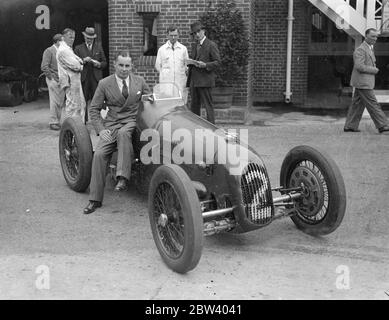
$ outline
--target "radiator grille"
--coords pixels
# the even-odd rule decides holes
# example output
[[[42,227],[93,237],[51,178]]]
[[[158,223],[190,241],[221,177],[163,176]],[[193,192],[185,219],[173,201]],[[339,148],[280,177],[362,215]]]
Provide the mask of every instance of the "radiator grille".
[[[242,172],[241,181],[241,187],[243,199],[243,205],[244,205],[247,218],[253,223],[262,225],[263,224],[268,224],[272,220],[274,212],[272,202],[272,196],[270,183],[266,169],[263,165],[256,163],[249,163]]]

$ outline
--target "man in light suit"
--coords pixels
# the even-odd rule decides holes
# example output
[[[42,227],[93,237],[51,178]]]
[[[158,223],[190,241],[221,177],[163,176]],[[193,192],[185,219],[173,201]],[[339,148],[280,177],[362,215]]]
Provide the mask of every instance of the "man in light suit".
[[[59,83],[58,66],[56,56],[59,45],[62,38],[62,34],[55,34],[53,37],[53,45],[46,49],[43,54],[41,66],[41,69],[44,73],[46,77],[46,81],[49,93],[50,119],[49,126],[51,130],[59,130],[60,126],[62,110],[65,100],[65,91],[61,88]]]
[[[115,70],[115,74],[102,79],[99,83],[91,103],[90,110],[90,116],[93,126],[99,134],[100,138],[94,154],[92,165],[92,174],[90,186],[90,202],[84,210],[84,214],[89,214],[93,212],[102,205],[108,162],[116,148],[118,149],[118,155],[116,175],[119,180],[114,191],[121,191],[126,190],[128,181],[131,174],[131,162],[133,153],[132,140],[132,133],[136,125],[136,118],[139,105],[143,94],[151,93],[150,89],[143,78],[132,73],[132,60],[129,52],[121,52],[116,55],[114,64]],[[100,113],[105,103],[109,110],[104,121]]]
[[[216,79],[215,69],[220,65],[220,56],[218,48],[216,44],[205,36],[205,30],[203,26],[200,22],[194,22],[191,26],[191,31],[197,41],[192,46],[190,58],[199,62],[191,66],[190,64],[187,86],[190,86],[191,96],[191,109],[193,113],[200,115],[201,105],[205,106],[207,113],[207,120],[212,123],[215,123],[212,94],[212,88],[215,87],[215,77]]]
[[[63,41],[61,41],[56,55],[58,66],[59,83],[61,87],[65,92],[66,99],[64,111],[64,117],[80,117],[84,120],[85,108],[85,99],[82,91],[81,78],[81,73],[83,69],[83,60],[77,56],[72,49],[75,37],[75,31],[67,27],[62,33],[63,37]]]
[[[87,27],[83,33],[84,38],[85,42],[75,47],[74,51],[76,55],[83,59],[84,67],[81,73],[81,79],[83,91],[86,102],[85,122],[88,120],[88,103],[92,99],[94,94],[97,87],[98,82],[103,78],[102,70],[107,66],[107,62],[102,46],[98,43],[96,43],[95,39],[97,36],[95,32],[95,29],[91,27]]]
[[[372,28],[367,30],[365,40],[354,52],[354,65],[350,85],[355,88],[355,90],[352,103],[348,111],[346,122],[344,128],[344,132],[361,132],[358,128],[361,119],[365,108],[366,107],[379,133],[389,133],[389,127],[387,118],[378,102],[374,93],[375,81],[375,75],[380,71],[376,66],[376,59],[374,53],[374,45],[378,38],[378,31]]]

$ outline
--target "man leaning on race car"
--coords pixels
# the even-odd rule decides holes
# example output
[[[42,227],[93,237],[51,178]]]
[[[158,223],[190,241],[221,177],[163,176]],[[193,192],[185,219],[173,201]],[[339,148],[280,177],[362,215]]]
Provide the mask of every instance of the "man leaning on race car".
[[[106,176],[107,165],[114,151],[118,148],[118,157],[116,174],[118,181],[114,191],[122,191],[127,189],[127,185],[131,174],[131,164],[133,152],[132,141],[132,133],[136,125],[136,118],[139,105],[143,94],[149,94],[151,92],[143,77],[135,75],[131,72],[132,68],[132,60],[129,52],[124,51],[117,54],[114,62],[115,74],[109,76],[101,80],[98,85],[90,106],[90,118],[95,129],[99,134],[100,138],[94,154],[92,165],[92,173],[90,187],[90,201],[82,213],[89,214],[93,212],[98,208],[102,206]],[[103,120],[100,113],[104,106],[104,102],[109,109],[105,119]]]

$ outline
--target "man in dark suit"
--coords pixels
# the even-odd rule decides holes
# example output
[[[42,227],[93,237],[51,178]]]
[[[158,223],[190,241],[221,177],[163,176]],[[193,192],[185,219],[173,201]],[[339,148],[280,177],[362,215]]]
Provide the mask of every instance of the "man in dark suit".
[[[197,41],[192,46],[190,58],[197,61],[189,66],[189,72],[187,86],[190,86],[191,96],[191,109],[193,113],[200,115],[201,105],[205,106],[207,113],[208,122],[215,123],[212,95],[212,88],[215,87],[215,77],[216,79],[215,69],[220,65],[220,56],[218,48],[216,44],[205,36],[205,31],[203,26],[200,22],[196,22],[191,25],[191,31]]]
[[[107,65],[107,63],[105,55],[101,45],[95,41],[96,35],[94,28],[88,26],[83,33],[85,42],[75,47],[74,51],[76,55],[83,59],[84,65],[83,70],[81,74],[81,79],[84,96],[87,103],[85,115],[85,121],[89,120],[88,119],[88,102],[92,99],[94,94],[97,87],[98,82],[102,79],[102,71]]]
[[[355,88],[355,90],[352,103],[348,111],[346,122],[344,128],[344,132],[359,132],[358,127],[365,108],[366,107],[379,133],[389,133],[389,127],[387,118],[378,102],[374,93],[375,81],[375,75],[380,71],[376,66],[376,60],[373,49],[378,37],[378,31],[375,29],[367,29],[365,40],[354,52],[354,65],[350,85]]]
[[[116,148],[118,149],[118,157],[116,174],[118,181],[114,191],[121,191],[126,190],[128,181],[131,174],[131,162],[133,153],[132,140],[132,133],[136,125],[136,118],[139,105],[142,95],[151,92],[143,77],[131,74],[132,66],[132,60],[129,52],[121,52],[116,55],[114,66],[115,68],[115,74],[102,79],[99,83],[92,101],[90,109],[90,115],[92,123],[95,129],[99,134],[100,138],[94,154],[92,165],[92,173],[90,187],[90,202],[84,210],[84,214],[89,214],[93,212],[102,205],[108,162]],[[105,104],[109,108],[105,120],[103,120],[100,113]]]

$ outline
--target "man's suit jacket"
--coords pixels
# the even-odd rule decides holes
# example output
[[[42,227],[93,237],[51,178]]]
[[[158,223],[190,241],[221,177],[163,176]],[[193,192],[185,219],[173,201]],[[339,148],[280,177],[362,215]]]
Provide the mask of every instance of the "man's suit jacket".
[[[53,45],[45,49],[45,50],[42,57],[41,70],[45,74],[48,79],[53,79],[58,82],[59,81],[58,70],[58,66],[56,57],[57,51],[56,47]]]
[[[90,118],[97,133],[104,129],[117,129],[122,127],[123,125],[136,120],[137,112],[142,95],[152,93],[149,87],[146,83],[143,77],[132,74],[130,74],[129,95],[126,100],[119,88],[115,75],[114,74],[100,80],[90,106]],[[100,112],[103,108],[105,104],[109,109],[105,120],[102,119]]]
[[[350,85],[358,89],[374,89],[375,85],[375,75],[377,74],[376,65],[376,59],[374,53],[366,42],[363,42],[354,52],[353,59],[354,57],[354,66],[351,78]]]
[[[212,41],[206,38],[203,43],[198,53],[197,52],[197,42],[192,44],[191,53],[190,58],[196,60],[201,61],[206,63],[206,68],[199,68],[192,65],[190,66],[189,71],[187,86],[202,87],[214,87],[216,75],[215,70],[220,64],[220,56],[218,48],[216,44]]]
[[[89,67],[93,70],[92,74],[98,82],[102,77],[102,71],[107,65],[106,57],[103,50],[101,45],[95,41],[94,41],[92,46],[92,50],[90,52],[85,43],[79,45],[75,47],[74,52],[81,58],[90,57],[95,60],[99,61],[101,64],[100,68],[95,67],[91,61],[85,65],[83,70],[81,74],[81,81],[85,81]],[[90,67],[87,65],[90,64]]]

